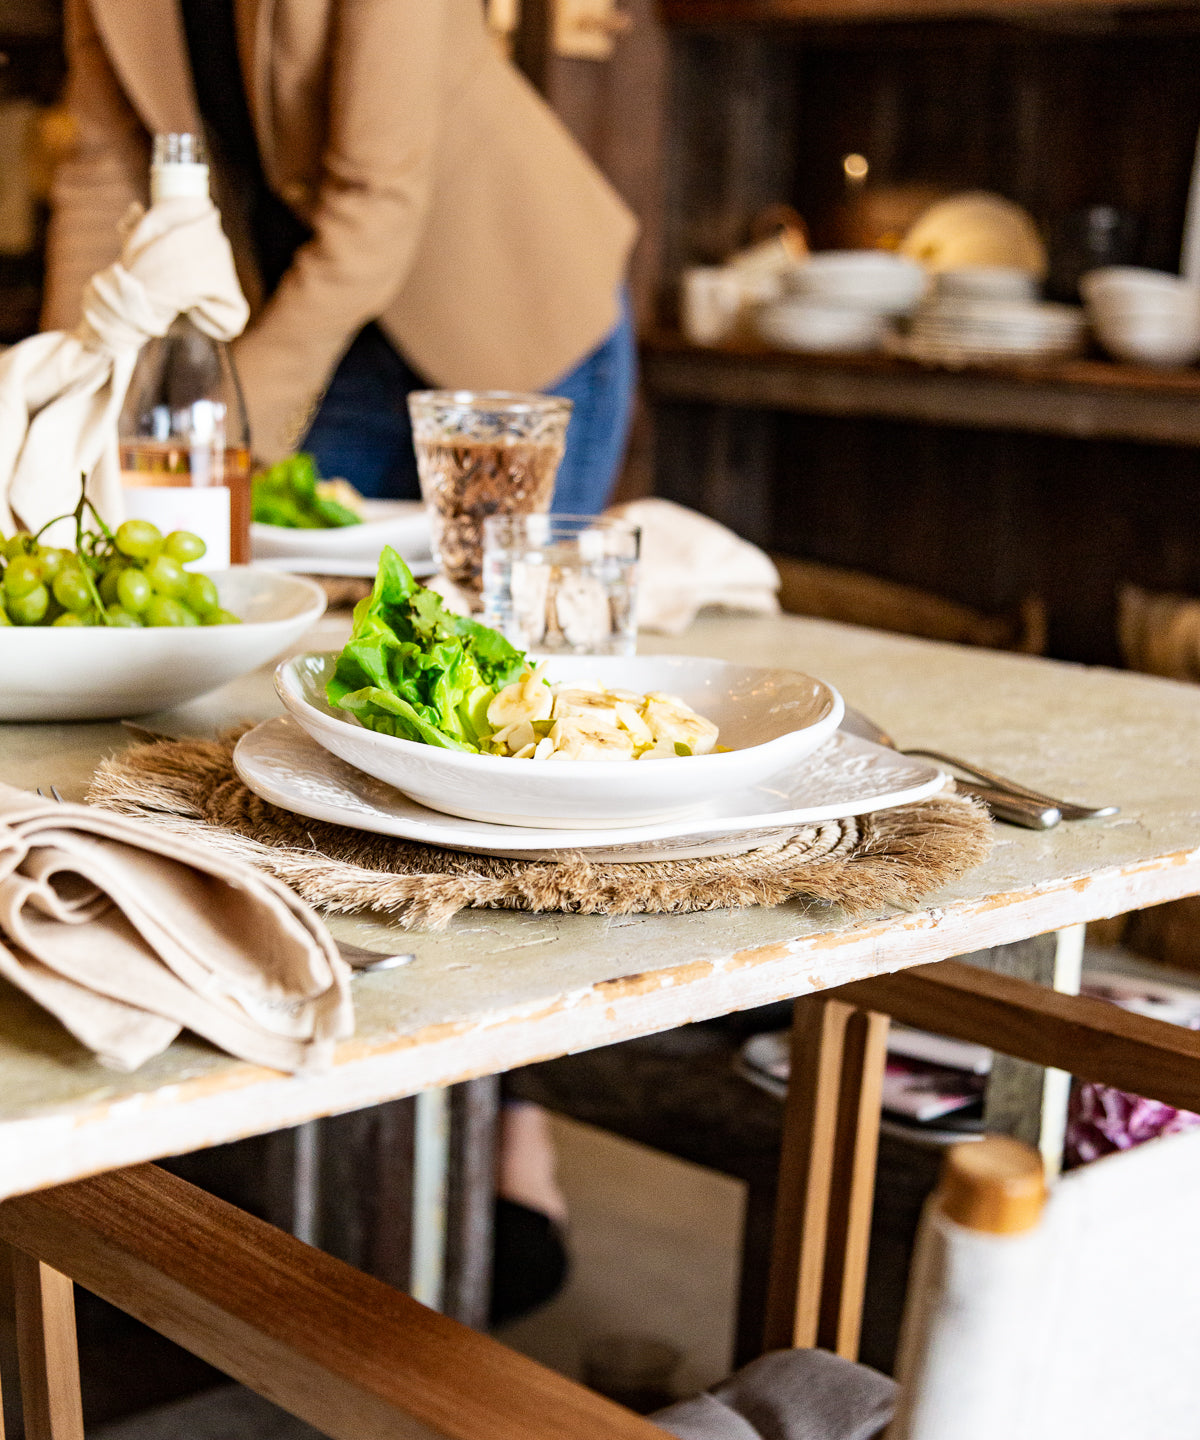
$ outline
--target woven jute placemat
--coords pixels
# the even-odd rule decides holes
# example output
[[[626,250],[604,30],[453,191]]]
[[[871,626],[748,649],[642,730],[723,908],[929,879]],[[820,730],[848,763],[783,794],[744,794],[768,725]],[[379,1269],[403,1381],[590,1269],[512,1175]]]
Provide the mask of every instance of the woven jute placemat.
[[[405,926],[438,928],[467,907],[612,914],[671,913],[776,904],[796,897],[835,905],[853,916],[891,905],[906,908],[982,861],[991,849],[991,823],[986,811],[963,797],[943,793],[921,802],[873,814],[798,827],[776,842],[736,856],[637,863],[595,863],[578,854],[551,861],[504,859],[443,849],[304,818],[263,801],[239,780],[233,769],[232,752],[241,730],[210,740],[159,741],[136,745],[101,764],[88,797],[92,802],[210,844],[278,877],[312,904],[330,911],[370,910],[389,913]]]

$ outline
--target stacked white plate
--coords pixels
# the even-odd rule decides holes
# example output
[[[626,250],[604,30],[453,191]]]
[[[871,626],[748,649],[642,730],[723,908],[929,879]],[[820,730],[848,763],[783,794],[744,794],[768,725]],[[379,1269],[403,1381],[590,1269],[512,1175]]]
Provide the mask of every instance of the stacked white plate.
[[[1031,301],[1038,299],[1037,278],[1027,270],[1012,266],[988,265],[971,265],[943,271],[933,276],[933,293],[938,299],[951,300]]]
[[[915,313],[909,334],[899,347],[902,353],[923,362],[953,366],[1050,362],[1080,354],[1086,340],[1086,321],[1082,308],[1024,300],[936,298]]]
[[[362,524],[324,529],[300,529],[255,523],[250,527],[253,562],[266,568],[308,574],[373,577],[380,553],[386,544],[394,547],[418,574],[432,574],[430,521],[425,507],[421,501],[369,500],[364,502]]]
[[[1131,363],[1167,368],[1189,365],[1200,356],[1200,288],[1172,274],[1134,267],[1106,267],[1089,272],[1079,283],[1091,323],[1101,344],[1116,358]]]
[[[912,311],[926,288],[927,276],[922,266],[903,257],[879,250],[823,251],[790,268],[782,277],[787,293],[780,300],[760,307],[755,318],[760,337],[779,348],[811,352],[852,353],[878,349],[889,332],[891,319]]]

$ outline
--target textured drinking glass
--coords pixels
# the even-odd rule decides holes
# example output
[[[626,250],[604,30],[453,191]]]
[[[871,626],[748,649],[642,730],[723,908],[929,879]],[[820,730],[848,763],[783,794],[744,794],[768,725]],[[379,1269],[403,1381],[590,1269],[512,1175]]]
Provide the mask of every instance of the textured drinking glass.
[[[484,523],[483,606],[485,623],[500,630],[515,646],[542,654],[633,655],[636,642],[636,578],[640,536],[639,527],[623,520],[597,517],[535,514],[491,517]]]
[[[573,402],[561,397],[494,391],[421,391],[409,393],[408,401],[422,495],[431,516],[433,555],[444,575],[474,595],[480,590],[484,520],[493,515],[544,513],[549,510]]]

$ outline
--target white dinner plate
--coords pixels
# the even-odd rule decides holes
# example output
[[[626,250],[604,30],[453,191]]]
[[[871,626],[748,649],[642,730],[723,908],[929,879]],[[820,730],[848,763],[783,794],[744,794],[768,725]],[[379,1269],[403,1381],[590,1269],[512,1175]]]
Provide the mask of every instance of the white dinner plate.
[[[467,820],[430,810],[322,749],[290,716],[263,722],[239,741],[232,758],[238,775],[258,796],[293,813],[358,829],[468,852],[524,859],[554,859],[583,850],[591,861],[637,862],[734,854],[783,840],[802,825],[913,803],[943,789],[950,777],[936,764],[905,756],[840,730],[821,749],[764,784],[749,787],[684,818],[647,825],[572,831],[567,845],[562,830],[519,827]]]
[[[374,579],[378,568],[378,557],[367,559],[341,559],[325,556],[297,555],[277,557],[257,558],[252,562],[256,569],[282,573],[343,578],[355,578]],[[422,579],[437,573],[437,566],[431,557],[426,559],[407,558],[406,562],[415,578]]]
[[[324,529],[300,529],[255,523],[251,525],[251,547],[254,560],[295,557],[374,562],[385,545],[392,545],[404,559],[427,559],[431,552],[429,516],[421,501],[365,500],[363,509],[364,517],[362,524]]]

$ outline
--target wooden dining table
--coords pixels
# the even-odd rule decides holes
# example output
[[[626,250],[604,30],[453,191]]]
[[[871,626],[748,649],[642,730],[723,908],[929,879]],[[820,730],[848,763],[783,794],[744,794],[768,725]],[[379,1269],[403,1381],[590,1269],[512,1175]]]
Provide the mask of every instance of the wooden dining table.
[[[706,614],[680,637],[642,636],[642,650],[710,655],[807,671],[833,683],[850,704],[880,722],[899,744],[947,750],[1074,800],[1119,805],[1119,814],[1037,832],[996,823],[991,858],[919,905],[851,918],[828,905],[800,903],[692,914],[599,916],[478,910],[461,913],[441,931],[405,930],[381,913],[329,917],[338,940],[385,953],[412,953],[411,963],[353,980],[357,1026],[325,1073],[291,1076],[233,1059],[187,1034],[131,1075],[106,1069],[21,994],[0,984],[0,1199],[136,1163],[302,1127],[322,1117],[362,1111],[410,1096],[440,1097],[459,1082],[925,963],[1001,947],[1051,932],[1077,935],[1087,922],[1200,892],[1200,688],[1129,673],[936,643],[797,617]],[[0,782],[82,800],[97,762],[131,743],[133,734],[118,722],[10,724],[0,727]],[[174,711],[138,718],[147,729],[173,735],[204,735],[280,713],[268,667]],[[348,617],[328,614],[304,643],[308,649],[336,649],[347,631]]]

